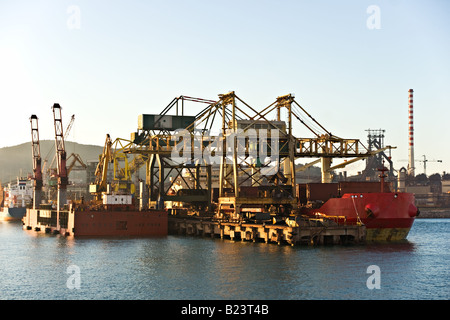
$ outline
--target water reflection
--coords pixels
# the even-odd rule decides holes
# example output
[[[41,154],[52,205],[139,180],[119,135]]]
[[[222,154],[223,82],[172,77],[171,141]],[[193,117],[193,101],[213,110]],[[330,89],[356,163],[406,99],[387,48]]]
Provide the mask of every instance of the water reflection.
[[[381,252],[379,253],[386,252],[413,252],[417,249],[417,245],[414,243],[409,241],[409,240],[403,240],[405,241],[394,242],[390,243],[392,242],[369,243],[364,245],[364,250],[370,252]]]

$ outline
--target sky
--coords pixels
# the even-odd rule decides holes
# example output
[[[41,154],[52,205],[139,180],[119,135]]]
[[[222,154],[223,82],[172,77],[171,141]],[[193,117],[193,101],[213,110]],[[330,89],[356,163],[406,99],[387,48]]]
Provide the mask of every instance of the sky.
[[[217,100],[219,94],[235,91],[240,98],[256,109],[261,109],[275,101],[276,97],[290,93],[317,120],[329,131],[342,138],[359,139],[367,145],[367,129],[385,129],[385,144],[397,147],[391,152],[396,170],[408,163],[408,89],[414,89],[415,159],[428,159],[427,174],[450,172],[450,149],[449,144],[450,106],[447,100],[450,88],[450,1],[404,0],[305,1],[245,0],[238,1],[190,0],[143,1],[65,0],[42,1],[0,0],[0,148],[32,141],[29,117],[35,113],[39,118],[40,140],[54,139],[52,105],[57,102],[62,106],[63,127],[67,126],[73,114],[76,118],[67,140],[85,144],[103,145],[107,133],[113,138],[130,139],[130,134],[137,130],[138,114],[160,113],[173,98],[182,95]],[[300,125],[293,130],[296,137],[312,137],[310,132]],[[204,105],[192,104],[187,109],[186,114],[196,115]],[[416,162],[416,174],[423,172],[423,162]],[[347,170],[358,170],[360,163]]]

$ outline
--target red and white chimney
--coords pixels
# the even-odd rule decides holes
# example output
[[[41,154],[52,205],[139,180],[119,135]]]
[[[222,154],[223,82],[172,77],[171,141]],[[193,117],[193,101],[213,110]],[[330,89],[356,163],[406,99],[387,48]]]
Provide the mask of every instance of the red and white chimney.
[[[414,177],[415,175],[414,151],[414,135],[413,114],[413,89],[409,89],[409,99],[408,103],[409,107],[408,106],[409,124],[409,156],[408,171],[408,175]]]

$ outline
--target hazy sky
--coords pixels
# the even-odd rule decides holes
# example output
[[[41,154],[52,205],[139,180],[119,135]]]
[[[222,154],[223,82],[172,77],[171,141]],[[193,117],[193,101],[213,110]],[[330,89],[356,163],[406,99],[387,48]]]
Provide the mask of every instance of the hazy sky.
[[[78,0],[38,1],[0,0],[0,148],[31,141],[29,117],[35,113],[39,118],[40,139],[54,139],[52,105],[56,102],[62,106],[63,127],[68,125],[71,115],[76,114],[69,140],[87,144],[103,145],[106,135],[128,139],[131,132],[136,131],[138,115],[144,113],[158,113],[176,96],[184,95],[217,100],[217,95],[234,90],[236,94],[253,107],[262,108],[273,102],[277,96],[292,93],[300,104],[331,132],[339,137],[360,139],[366,145],[367,129],[385,129],[385,144],[398,147],[392,152],[397,168],[407,165],[408,153],[408,89],[414,89],[415,159],[443,160],[443,163],[428,162],[427,173],[450,171],[450,110],[448,100],[450,89],[450,1],[405,0],[305,1],[246,0],[122,1]],[[299,137],[311,137],[310,132],[300,127],[293,133]],[[202,105],[193,104],[188,110],[194,116]],[[423,173],[423,163],[416,163],[416,173]]]

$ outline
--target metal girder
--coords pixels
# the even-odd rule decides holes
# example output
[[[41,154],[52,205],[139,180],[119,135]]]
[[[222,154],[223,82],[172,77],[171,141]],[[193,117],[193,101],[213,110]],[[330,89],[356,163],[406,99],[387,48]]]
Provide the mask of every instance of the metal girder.
[[[58,180],[57,199],[58,209],[62,208],[66,204],[67,198],[66,190],[68,183],[68,174],[66,164],[66,155],[63,130],[62,119],[61,106],[56,103],[52,107],[54,116],[55,138],[55,146],[57,154],[57,176]],[[57,227],[59,230],[59,219],[58,217]],[[59,215],[59,209],[58,212]]]
[[[32,144],[33,169],[33,178],[34,182],[33,189],[33,209],[35,209],[40,205],[41,201],[42,194],[43,180],[41,164],[41,159],[40,146],[38,126],[38,118],[36,115],[32,115],[30,119],[31,126]]]
[[[325,136],[326,137],[314,138],[300,138],[296,139],[295,150],[295,157],[324,157],[341,158],[366,156],[370,156],[370,153],[358,139],[337,139],[333,137]]]
[[[43,185],[42,175],[41,160],[40,146],[38,126],[38,118],[36,115],[32,115],[30,119],[31,126],[32,144],[33,171],[34,188],[37,190],[41,190]]]
[[[303,171],[313,166],[321,161],[321,159],[318,159],[309,163],[296,168],[296,172],[298,172]]]

